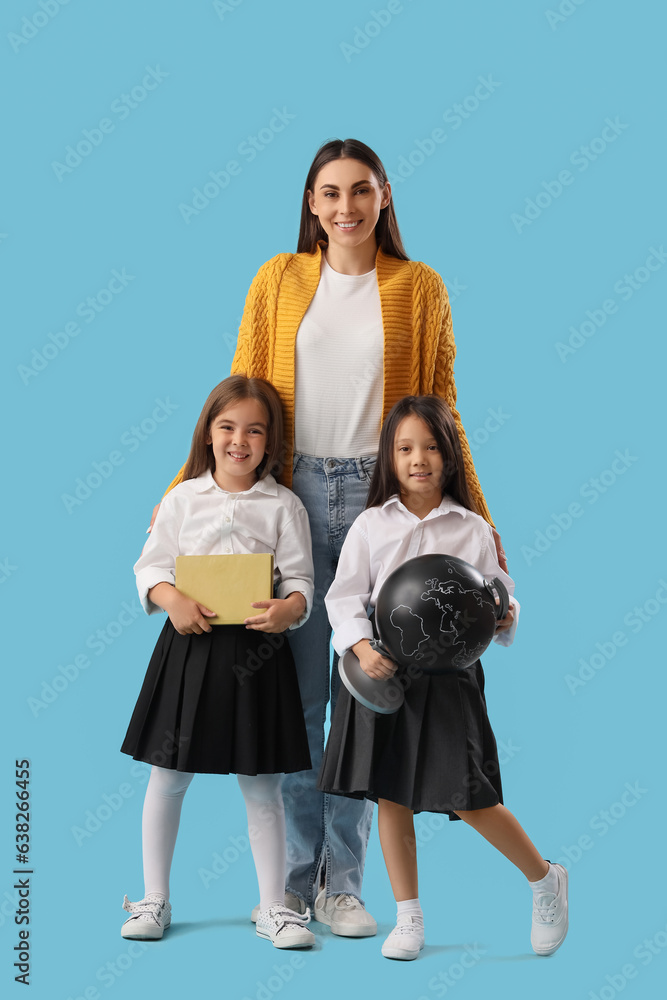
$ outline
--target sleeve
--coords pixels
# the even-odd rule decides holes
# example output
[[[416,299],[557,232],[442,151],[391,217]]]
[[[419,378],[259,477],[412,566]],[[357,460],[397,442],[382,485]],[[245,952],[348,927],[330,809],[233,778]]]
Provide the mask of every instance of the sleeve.
[[[175,583],[175,561],[179,551],[179,528],[180,520],[177,515],[176,506],[173,502],[162,501],[153,528],[138,560],[134,566],[137,586],[141,603],[147,614],[163,612],[163,608],[148,599],[148,591],[160,582]]]
[[[275,553],[275,561],[280,577],[277,596],[282,599],[288,597],[290,593],[297,591],[303,594],[306,601],[306,608],[301,618],[290,626],[290,630],[297,628],[306,622],[311,613],[314,594],[314,570],[313,566],[311,537],[308,516],[304,507],[300,504],[294,514],[280,532]]]
[[[456,355],[456,346],[454,338],[450,305],[447,291],[441,277],[434,271],[433,274],[438,282],[438,305],[440,320],[435,360],[435,367],[433,379],[433,393],[445,399],[452,412],[457,426],[462,450],[468,485],[477,505],[480,515],[493,526],[493,522],[480,486],[466,434],[460,416],[456,407],[457,393],[454,377],[454,363]]]
[[[352,525],[343,544],[334,580],[325,597],[325,605],[333,631],[333,646],[340,656],[360,639],[373,639],[373,627],[366,613],[373,587],[370,564],[370,549],[367,536],[359,524],[358,518]]]
[[[513,580],[506,572],[502,570],[498,562],[495,543],[490,525],[483,525],[484,533],[482,541],[481,557],[477,567],[487,579],[499,578],[505,585],[510,596],[510,605],[514,612],[514,620],[511,629],[498,633],[494,637],[494,641],[502,646],[509,646],[513,643],[517,628],[520,610],[519,602],[514,597],[515,584]]]

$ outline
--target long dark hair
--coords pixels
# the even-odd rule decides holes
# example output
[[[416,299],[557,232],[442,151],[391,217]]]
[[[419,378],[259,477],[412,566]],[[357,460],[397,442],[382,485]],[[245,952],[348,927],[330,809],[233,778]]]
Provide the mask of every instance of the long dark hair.
[[[218,415],[230,406],[245,399],[254,399],[261,403],[266,413],[267,421],[267,453],[256,470],[259,480],[271,472],[277,474],[282,470],[281,461],[284,452],[283,433],[283,413],[281,400],[276,389],[264,379],[237,374],[224,379],[210,393],[203,407],[193,434],[190,452],[183,471],[182,481],[198,477],[207,470],[215,471],[215,459],[211,445],[206,442],[212,424]]]
[[[427,425],[436,441],[443,459],[443,474],[440,490],[453,498],[457,503],[475,513],[480,513],[466,481],[464,462],[457,427],[452,413],[445,400],[433,395],[407,396],[397,402],[390,411],[381,429],[377,461],[372,476],[366,508],[380,506],[392,496],[401,493],[400,484],[396,476],[393,457],[396,434],[399,425],[404,418],[412,414],[419,418]]]
[[[313,191],[317,175],[325,165],[335,159],[348,158],[360,161],[372,170],[381,189],[387,182],[387,176],[383,164],[372,149],[358,140],[352,139],[341,140],[335,139],[322,145],[317,152],[308,173],[304,189],[297,253],[315,253],[319,239],[327,242],[327,236],[319,221],[318,217],[311,212],[308,199],[308,191]],[[395,213],[392,199],[386,207],[381,209],[375,232],[377,245],[384,253],[402,260],[410,260],[404,249]]]

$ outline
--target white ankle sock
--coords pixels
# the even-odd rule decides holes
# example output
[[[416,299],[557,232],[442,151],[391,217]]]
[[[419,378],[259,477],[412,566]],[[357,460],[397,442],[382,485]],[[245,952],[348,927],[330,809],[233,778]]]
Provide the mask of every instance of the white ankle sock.
[[[534,882],[528,882],[534,893],[541,893],[539,894],[550,893],[557,894],[559,886],[558,872],[550,862],[549,869],[546,875],[541,879]]]
[[[408,915],[413,917],[413,922],[418,924],[423,927],[423,912],[418,898],[413,899],[397,901],[397,919],[403,914]]]

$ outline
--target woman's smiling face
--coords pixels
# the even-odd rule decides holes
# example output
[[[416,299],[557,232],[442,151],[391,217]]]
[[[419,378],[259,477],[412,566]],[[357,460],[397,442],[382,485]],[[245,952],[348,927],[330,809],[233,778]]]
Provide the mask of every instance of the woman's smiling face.
[[[391,189],[389,183],[381,187],[372,169],[360,161],[350,158],[338,158],[327,163],[316,176],[313,190],[307,193],[311,212],[317,216],[331,244],[336,244],[342,248],[359,247],[371,240],[375,242],[375,227],[379,218],[380,210],[388,205],[391,199]]]

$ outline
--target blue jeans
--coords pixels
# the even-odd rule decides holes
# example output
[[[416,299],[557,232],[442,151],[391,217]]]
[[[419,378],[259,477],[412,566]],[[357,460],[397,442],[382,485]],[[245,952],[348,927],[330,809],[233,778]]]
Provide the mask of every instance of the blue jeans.
[[[287,868],[286,888],[311,906],[318,889],[316,881],[322,862],[325,867],[326,897],[348,893],[360,899],[365,857],[372,819],[373,802],[322,793],[316,787],[324,746],[324,730],[327,704],[330,698],[332,715],[340,682],[335,653],[332,673],[330,666],[330,644],[331,630],[324,603],[324,597],[334,577],[342,544],[353,521],[364,508],[376,457],[350,459],[318,458],[294,454],[292,489],[302,501],[309,515],[314,563],[315,596],[310,617],[303,626],[288,633],[290,646],[295,660],[308,737],[312,769],[285,775],[282,786],[286,812]]]

